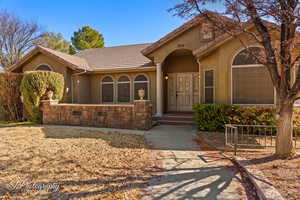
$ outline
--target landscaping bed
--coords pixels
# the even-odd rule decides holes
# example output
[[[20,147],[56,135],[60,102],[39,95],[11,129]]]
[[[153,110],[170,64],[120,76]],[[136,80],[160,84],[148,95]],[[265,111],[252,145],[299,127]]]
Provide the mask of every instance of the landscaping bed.
[[[32,127],[4,127],[0,128],[0,199],[20,198],[25,199],[71,199],[75,198],[100,199],[140,199],[143,189],[151,176],[155,168],[155,164],[152,158],[153,152],[148,150],[143,136],[137,135],[113,133],[104,133],[99,131],[85,130],[81,130],[70,128],[46,128],[34,126]]]
[[[294,157],[289,159],[281,159],[275,156],[274,155],[274,148],[268,148],[266,149],[262,148],[257,149],[238,149],[237,156],[246,158],[248,160],[259,170],[261,170],[266,177],[271,181],[273,185],[281,194],[285,198],[289,200],[296,200],[300,199],[300,157],[299,150],[296,150],[298,154]],[[225,146],[225,137],[224,133],[218,132],[199,132],[200,140],[207,142],[211,146],[223,150],[225,155],[230,156],[234,156],[232,149]]]
[[[262,171],[266,177],[266,178],[270,180],[273,185],[281,194],[285,198],[289,200],[296,200],[300,199],[300,155],[296,155],[295,157],[287,159],[281,159],[277,157],[271,153],[265,152],[238,152],[238,156],[246,158],[258,169]]]

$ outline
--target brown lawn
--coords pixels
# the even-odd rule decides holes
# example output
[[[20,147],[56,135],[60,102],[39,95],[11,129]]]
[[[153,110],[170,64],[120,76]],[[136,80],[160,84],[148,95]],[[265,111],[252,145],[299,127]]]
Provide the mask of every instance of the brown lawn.
[[[104,133],[97,131],[91,131],[68,128],[17,127],[10,127],[8,128],[0,128],[0,199],[74,199],[139,199],[145,184],[152,174],[151,172],[155,167],[152,157],[152,152],[147,149],[143,136],[112,133]]]

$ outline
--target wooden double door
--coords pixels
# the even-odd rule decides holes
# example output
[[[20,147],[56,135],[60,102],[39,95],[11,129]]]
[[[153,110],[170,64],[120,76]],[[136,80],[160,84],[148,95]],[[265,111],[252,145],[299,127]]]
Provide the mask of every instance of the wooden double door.
[[[185,73],[172,73],[168,74],[169,78],[167,82],[167,90],[168,94],[167,95],[168,103],[167,110],[170,111],[192,111],[192,107],[194,103],[198,103],[199,101],[199,73],[197,72],[189,72]]]

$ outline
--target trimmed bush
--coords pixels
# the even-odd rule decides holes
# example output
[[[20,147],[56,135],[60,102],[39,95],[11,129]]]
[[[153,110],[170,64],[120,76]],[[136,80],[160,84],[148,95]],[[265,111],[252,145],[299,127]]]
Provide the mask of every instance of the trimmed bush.
[[[31,72],[25,72],[23,79],[21,83],[21,91],[25,108],[30,119],[35,122],[41,122],[41,118],[40,103],[41,98],[46,96],[48,92],[53,91],[53,99],[57,100],[61,100],[63,96],[64,86],[64,77],[60,74],[54,72],[44,71],[33,71]]]
[[[9,121],[21,121],[23,116],[22,111],[22,104],[20,96],[20,84],[23,76],[22,74],[5,72],[1,72],[0,75],[0,120]]]
[[[225,124],[231,124],[254,125],[276,125],[276,121],[275,116],[276,110],[274,107],[256,106],[247,106],[249,107],[243,106],[234,105],[218,104],[194,104],[193,109],[195,114],[195,118],[198,130],[203,131],[224,131]]]

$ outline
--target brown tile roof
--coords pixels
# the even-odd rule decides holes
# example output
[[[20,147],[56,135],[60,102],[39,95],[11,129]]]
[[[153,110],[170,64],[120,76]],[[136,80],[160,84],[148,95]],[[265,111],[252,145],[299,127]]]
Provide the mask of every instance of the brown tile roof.
[[[60,52],[44,47],[40,46],[36,46],[34,49],[27,54],[21,59],[16,63],[7,69],[7,71],[12,71],[14,70],[23,64],[38,53],[43,53],[52,57],[56,59],[57,59],[57,61],[61,62],[74,69],[85,70],[89,70],[89,68],[88,64],[84,59],[74,56],[64,53]]]
[[[74,55],[71,55],[53,50],[42,46],[38,46],[26,55],[19,61],[8,69],[10,72],[23,64],[29,59],[38,53],[43,53],[52,57],[59,61],[64,63],[74,69],[85,70],[90,71],[122,69],[126,69],[144,67],[150,67],[154,66],[153,62],[141,54],[141,50],[150,44],[138,44],[132,45],[111,47],[92,49],[88,49]]]
[[[89,65],[90,69],[94,71],[107,69],[111,69],[111,70],[115,69],[130,68],[143,67],[154,66],[151,60],[150,60],[141,53],[141,50],[145,48],[151,44],[148,43],[146,44],[140,44],[121,46],[107,47],[103,48],[89,49],[82,51],[74,56],[79,57],[85,59]]]
[[[42,53],[43,51],[51,54],[59,59],[62,59],[67,62],[71,64],[76,68],[77,67],[81,69],[89,70],[89,66],[86,60],[79,57],[64,53],[47,48],[45,47],[39,46],[37,47],[41,49]]]

